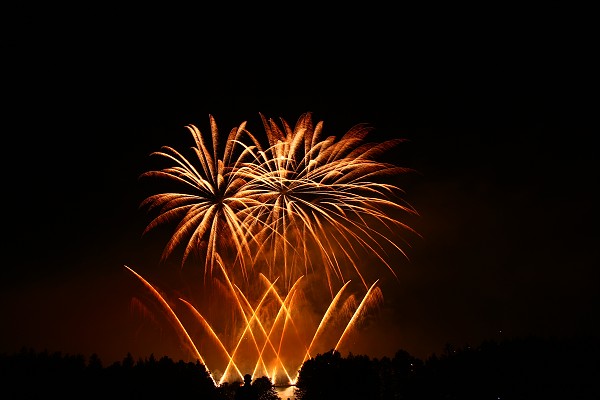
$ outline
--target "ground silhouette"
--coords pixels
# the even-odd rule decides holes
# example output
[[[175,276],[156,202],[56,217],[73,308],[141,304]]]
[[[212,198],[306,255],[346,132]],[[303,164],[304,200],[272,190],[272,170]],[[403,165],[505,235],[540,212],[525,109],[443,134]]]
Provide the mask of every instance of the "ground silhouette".
[[[350,354],[345,357],[333,350],[309,359],[301,366],[294,394],[296,400],[339,399],[410,400],[453,399],[600,399],[600,347],[598,338],[553,339],[534,337],[525,337],[495,341],[485,341],[477,346],[464,345],[459,347],[448,344],[441,354],[433,354],[424,361],[401,349],[392,357],[374,358]],[[228,382],[216,385],[205,366],[199,362],[175,362],[167,356],[157,359],[151,354],[149,358],[134,360],[130,353],[118,362],[105,367],[96,353],[87,357],[24,348],[15,354],[0,353],[0,398],[21,399],[56,397],[63,399],[136,399],[199,398],[207,400],[275,400],[279,398],[269,378],[246,375],[245,382]]]

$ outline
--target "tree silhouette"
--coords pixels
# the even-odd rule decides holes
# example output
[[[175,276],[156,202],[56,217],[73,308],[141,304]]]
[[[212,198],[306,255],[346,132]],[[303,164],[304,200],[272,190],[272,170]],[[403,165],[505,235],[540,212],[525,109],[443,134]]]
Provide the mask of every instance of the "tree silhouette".
[[[301,366],[294,394],[297,400],[334,399],[401,399],[405,400],[472,399],[596,399],[600,398],[600,343],[597,338],[549,339],[526,337],[500,341],[484,341],[478,346],[452,347],[452,351],[443,351],[440,356],[433,354],[424,361],[411,356],[408,352],[400,350],[391,358],[374,359],[361,355],[349,355],[345,357],[333,350],[310,359]],[[83,356],[44,351],[40,352],[24,348],[16,354],[0,354],[0,399],[21,399],[55,397],[63,399],[130,399],[199,398],[207,400],[233,400],[241,382],[225,383],[217,387],[204,365],[199,362],[174,361],[166,356],[157,360],[154,355],[134,362],[131,354],[105,368],[97,354],[92,354],[87,362]],[[259,377],[250,386],[257,400],[279,400],[277,393],[268,377]]]
[[[252,384],[258,396],[257,399],[260,400],[279,400],[279,396],[272,383],[268,377],[264,376],[262,377],[256,378]]]

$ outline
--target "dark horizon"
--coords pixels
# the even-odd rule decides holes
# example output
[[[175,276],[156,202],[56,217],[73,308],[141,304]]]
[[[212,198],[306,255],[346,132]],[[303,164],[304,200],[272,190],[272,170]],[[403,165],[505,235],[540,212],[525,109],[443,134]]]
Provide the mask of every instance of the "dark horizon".
[[[474,347],[448,347],[442,355],[429,357],[425,362],[401,350],[391,358],[373,359],[363,355],[342,356],[339,352],[332,351],[315,356],[303,364],[298,382],[294,385],[281,386],[271,382],[268,377],[247,374],[241,379],[216,384],[205,367],[199,363],[174,361],[166,356],[135,360],[129,355],[123,362],[105,366],[96,356],[86,360],[82,357],[42,353],[22,352],[13,356],[0,354],[0,378],[3,394],[22,397],[52,395],[70,398],[93,398],[142,396],[146,398],[161,398],[171,393],[217,399],[230,397],[240,390],[262,392],[262,398],[276,399],[284,394],[298,399],[343,397],[378,398],[384,399],[397,396],[409,399],[437,399],[445,397],[476,398],[494,397],[498,398],[538,397],[562,399],[577,396],[588,399],[597,397],[598,389],[595,383],[600,372],[597,365],[600,348],[598,338],[579,341],[552,340],[536,338],[524,338],[515,340],[489,341]],[[278,391],[283,386],[286,391]]]

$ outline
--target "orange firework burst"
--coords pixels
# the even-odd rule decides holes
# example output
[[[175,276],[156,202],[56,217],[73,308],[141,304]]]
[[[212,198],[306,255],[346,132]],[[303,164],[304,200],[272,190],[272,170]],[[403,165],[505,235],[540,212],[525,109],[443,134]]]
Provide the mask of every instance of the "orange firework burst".
[[[399,230],[413,230],[395,217],[399,212],[415,213],[414,209],[401,199],[402,191],[399,187],[383,182],[379,178],[404,173],[409,169],[376,160],[380,155],[402,141],[398,138],[375,144],[363,141],[372,128],[364,124],[355,125],[339,139],[333,136],[322,137],[323,121],[313,124],[311,112],[301,116],[293,129],[281,118],[282,127],[261,115],[269,146],[263,147],[257,137],[245,129],[246,122],[231,130],[220,155],[218,130],[214,118],[210,116],[212,146],[208,146],[200,131],[193,124],[187,127],[193,135],[198,166],[171,147],[164,147],[162,152],[153,153],[173,160],[176,165],[159,171],[146,172],[143,176],[165,177],[183,184],[189,191],[156,194],[147,198],[141,205],[160,209],[160,213],[147,227],[147,231],[167,221],[180,221],[163,255],[167,256],[183,241],[187,240],[183,261],[194,251],[204,253],[206,272],[213,272],[217,254],[225,260],[230,274],[237,270],[247,280],[249,269],[264,273],[271,279],[283,275],[284,288],[289,289],[298,277],[312,272],[317,264],[324,266],[330,291],[334,292],[333,277],[344,283],[348,278],[344,270],[348,264],[368,288],[361,271],[357,249],[366,249],[394,273],[384,254],[384,243],[404,252],[388,235]],[[244,143],[243,138],[248,138],[250,143]]]
[[[397,139],[374,143],[364,141],[372,129],[366,124],[357,124],[339,138],[323,135],[323,121],[313,124],[311,113],[304,113],[293,128],[281,117],[280,125],[260,114],[266,135],[265,143],[246,129],[246,122],[232,129],[222,144],[215,119],[210,115],[211,140],[207,141],[195,125],[186,126],[194,138],[194,159],[189,159],[174,148],[166,146],[154,154],[167,159],[173,164],[163,169],[146,172],[141,177],[161,177],[178,186],[176,190],[149,196],[140,205],[156,213],[144,233],[166,223],[175,222],[176,227],[163,252],[163,259],[169,257],[177,247],[183,247],[183,264],[193,254],[204,259],[203,272],[224,292],[240,323],[231,347],[227,345],[200,310],[187,300],[180,299],[218,345],[226,364],[221,380],[242,375],[238,366],[241,357],[254,358],[253,371],[268,376],[273,380],[278,376],[289,382],[296,381],[289,371],[300,366],[315,350],[318,341],[328,337],[331,348],[337,349],[357,322],[383,299],[377,281],[369,283],[363,272],[365,254],[374,257],[395,276],[395,272],[387,257],[390,248],[405,256],[403,249],[397,244],[398,232],[415,232],[398,216],[417,212],[402,199],[403,192],[398,186],[385,182],[388,177],[406,173],[407,169],[377,159],[403,140]],[[306,335],[296,323],[310,319],[303,312],[307,301],[300,283],[304,276],[321,274],[330,296],[329,306]],[[172,307],[149,282],[127,267],[155,296],[195,358],[203,360],[196,346]],[[357,304],[354,294],[346,296],[348,282],[356,275],[367,292]],[[334,340],[325,331],[347,317],[345,324]],[[240,351],[241,343],[250,343],[251,353]],[[282,295],[277,291],[276,282],[281,282]]]

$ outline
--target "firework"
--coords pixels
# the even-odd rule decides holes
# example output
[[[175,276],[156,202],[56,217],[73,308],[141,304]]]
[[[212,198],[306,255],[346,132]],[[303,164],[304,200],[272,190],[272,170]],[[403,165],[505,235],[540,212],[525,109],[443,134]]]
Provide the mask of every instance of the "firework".
[[[167,159],[170,165],[162,169],[146,172],[141,177],[164,178],[178,186],[176,190],[149,196],[140,205],[155,215],[143,233],[165,224],[175,223],[175,229],[163,252],[163,261],[178,248],[183,248],[182,265],[193,255],[201,261],[206,282],[222,289],[236,315],[238,329],[229,335],[235,338],[230,349],[219,337],[203,313],[186,300],[180,299],[216,342],[228,362],[221,380],[240,375],[238,348],[246,338],[253,348],[254,374],[262,373],[274,379],[278,374],[293,382],[288,366],[297,367],[311,355],[318,338],[322,338],[339,303],[348,309],[357,302],[352,294],[343,303],[340,296],[354,276],[367,292],[354,310],[337,316],[350,315],[334,343],[337,349],[356,322],[374,304],[381,300],[381,291],[364,276],[364,253],[372,256],[395,277],[395,269],[389,260],[389,248],[405,256],[398,242],[399,232],[415,232],[397,216],[417,212],[402,199],[403,192],[398,186],[385,182],[388,177],[406,173],[409,169],[378,160],[382,154],[403,141],[398,139],[375,143],[365,141],[372,128],[365,124],[357,124],[339,138],[323,135],[323,121],[313,124],[312,113],[304,113],[293,127],[280,117],[280,125],[259,113],[266,134],[262,140],[246,129],[246,121],[232,129],[222,143],[215,119],[210,115],[210,140],[206,140],[195,125],[186,126],[194,140],[192,160],[168,145],[153,154]],[[306,297],[299,284],[304,276],[321,276],[331,300],[317,327],[304,336],[295,321],[305,320],[307,315],[296,315]],[[149,282],[130,269],[151,291],[177,325],[183,339],[200,360],[197,348],[170,306]],[[297,338],[294,347],[301,349],[293,363],[285,356],[286,344],[291,336]]]
[[[179,222],[163,254],[165,258],[186,239],[183,261],[194,251],[205,259],[205,272],[214,272],[217,253],[226,261],[227,274],[233,275],[236,270],[246,281],[250,270],[267,275],[271,280],[281,275],[286,289],[300,276],[313,272],[317,265],[323,267],[332,294],[335,280],[343,282],[350,278],[346,271],[354,272],[368,289],[359,264],[359,251],[367,251],[378,258],[391,272],[396,273],[385,256],[384,245],[388,244],[404,255],[402,248],[387,235],[395,237],[399,229],[413,232],[410,227],[396,218],[398,212],[415,213],[414,209],[401,199],[403,192],[399,187],[383,182],[380,178],[405,173],[409,169],[378,161],[380,155],[402,141],[398,138],[374,144],[363,141],[372,128],[365,124],[358,124],[345,133],[339,140],[332,136],[322,137],[323,121],[313,125],[311,112],[301,116],[293,129],[281,118],[282,127],[260,114],[265,129],[268,145],[262,146],[259,140],[245,128],[246,122],[231,130],[220,154],[217,124],[210,115],[212,146],[208,146],[198,128],[192,125],[187,127],[194,137],[197,166],[173,148],[167,147],[153,154],[167,158],[176,164],[162,170],[146,172],[143,177],[164,177],[179,183],[188,191],[155,194],[141,203],[151,211],[158,208],[161,213],[146,227],[146,232],[161,224],[175,220]]]

